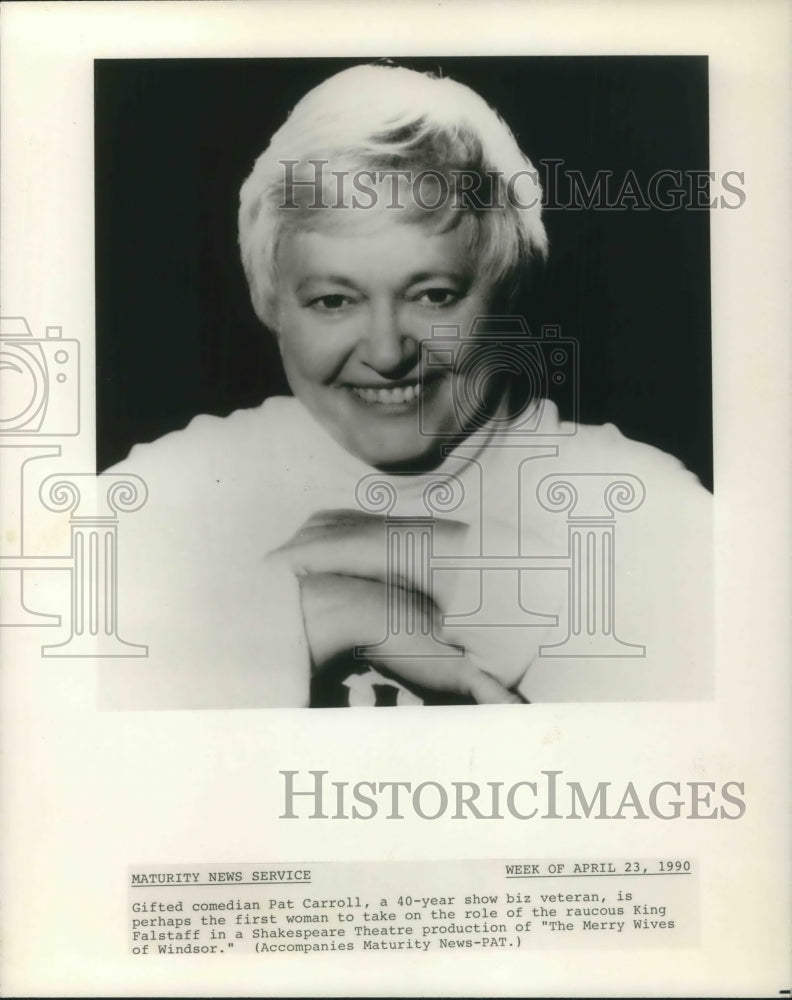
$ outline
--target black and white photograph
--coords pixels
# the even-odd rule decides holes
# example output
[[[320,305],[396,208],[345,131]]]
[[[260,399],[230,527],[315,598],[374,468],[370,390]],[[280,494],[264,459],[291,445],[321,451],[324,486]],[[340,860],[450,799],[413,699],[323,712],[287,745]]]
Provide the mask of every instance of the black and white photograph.
[[[575,0],[442,0],[200,0],[17,0],[0,8],[0,991],[17,997],[424,996],[788,996],[790,987],[790,479],[790,24],[783,0]]]
[[[709,212],[737,210],[745,197],[739,173],[711,178],[708,162],[708,93],[706,57],[448,58],[415,60],[126,60],[95,63],[98,469],[144,480],[148,501],[121,529],[119,590],[136,593],[134,618],[120,605],[119,626],[149,649],[147,660],[107,669],[108,704],[123,707],[319,707],[696,698],[711,693],[711,416]]]

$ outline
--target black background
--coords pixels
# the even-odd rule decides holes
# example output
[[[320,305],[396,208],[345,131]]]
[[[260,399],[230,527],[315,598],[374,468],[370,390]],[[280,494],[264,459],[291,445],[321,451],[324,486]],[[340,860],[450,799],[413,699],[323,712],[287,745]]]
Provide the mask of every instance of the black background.
[[[226,414],[288,391],[273,338],[254,315],[238,254],[236,220],[239,188],[269,138],[301,96],[332,73],[368,59],[294,59],[250,60],[100,60],[95,63],[97,410],[97,467],[101,470],[125,457],[132,445],[184,426],[198,413]],[[580,416],[587,423],[615,422],[625,434],[675,454],[711,488],[712,480],[710,286],[708,211],[681,210],[547,210],[544,216],[551,253],[524,309],[533,330],[550,322],[581,343]],[[598,170],[613,170],[616,185],[629,169],[644,183],[658,169],[708,170],[708,67],[705,57],[479,57],[393,60],[398,64],[448,75],[472,87],[502,114],[533,161],[560,159],[590,182]]]

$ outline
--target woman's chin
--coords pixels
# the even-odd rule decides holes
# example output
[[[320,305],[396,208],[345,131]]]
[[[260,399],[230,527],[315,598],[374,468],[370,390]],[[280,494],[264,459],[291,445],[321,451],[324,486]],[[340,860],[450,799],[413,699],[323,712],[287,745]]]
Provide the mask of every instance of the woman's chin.
[[[454,409],[451,379],[443,377],[425,381],[418,391],[413,387],[382,391],[367,387],[334,386],[319,393],[296,393],[315,417],[345,450],[368,465],[385,473],[402,474],[430,471],[441,464],[450,446],[457,445],[462,437]]]
[[[447,443],[442,437],[430,437],[418,435],[413,431],[411,436],[404,435],[405,439],[401,435],[391,434],[386,442],[354,441],[349,449],[367,464],[386,474],[406,474],[428,471],[437,467],[443,461],[443,445]]]
[[[358,420],[350,425],[347,439],[351,450],[368,464],[382,471],[397,474],[428,471],[440,465],[448,448],[459,440],[458,428],[451,414],[446,413],[438,414],[425,407],[420,415],[416,406],[410,413],[400,412],[385,414],[381,410],[377,416],[372,415],[366,420]]]

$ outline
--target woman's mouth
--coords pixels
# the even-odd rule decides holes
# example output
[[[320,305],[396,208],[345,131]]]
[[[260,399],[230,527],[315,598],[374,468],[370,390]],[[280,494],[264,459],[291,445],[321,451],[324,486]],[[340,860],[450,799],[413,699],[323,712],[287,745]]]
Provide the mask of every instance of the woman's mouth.
[[[376,388],[355,386],[350,387],[352,393],[367,404],[379,406],[408,405],[414,403],[421,395],[421,384],[416,382],[410,384],[386,388],[380,387]]]

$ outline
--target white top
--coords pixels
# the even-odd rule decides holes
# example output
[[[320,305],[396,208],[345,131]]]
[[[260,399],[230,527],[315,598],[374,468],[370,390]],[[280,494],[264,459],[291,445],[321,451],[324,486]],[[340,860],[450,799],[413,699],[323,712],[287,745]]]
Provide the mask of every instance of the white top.
[[[431,474],[386,477],[344,450],[295,398],[272,398],[256,409],[238,411],[226,418],[199,416],[185,429],[133,449],[128,459],[109,472],[141,475],[150,490],[146,505],[119,525],[119,630],[123,639],[150,647],[146,660],[116,660],[104,666],[101,689],[106,708],[160,708],[299,707],[309,703],[310,664],[295,577],[267,554],[287,541],[314,512],[333,509],[360,509],[371,476],[390,485],[396,498],[388,517],[447,515],[470,525],[462,552],[432,551],[448,560],[442,569],[433,561],[434,582],[448,598],[443,605],[456,616],[449,627],[491,673],[532,701],[674,700],[707,696],[711,682],[711,496],[679,461],[657,449],[625,438],[614,425],[584,426],[560,421],[554,404],[544,401],[538,426],[492,424],[472,435]],[[426,508],[426,488],[441,483],[461,503],[451,511]],[[359,679],[350,685],[352,705],[372,703]],[[573,494],[562,479],[578,494],[574,509],[564,509]],[[416,703],[405,691],[397,702]]]

